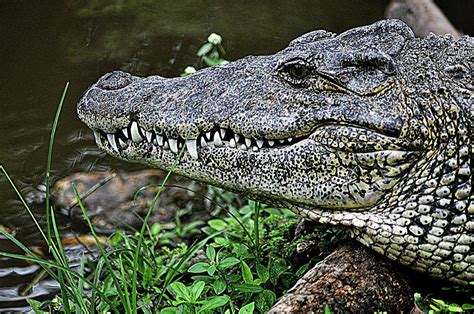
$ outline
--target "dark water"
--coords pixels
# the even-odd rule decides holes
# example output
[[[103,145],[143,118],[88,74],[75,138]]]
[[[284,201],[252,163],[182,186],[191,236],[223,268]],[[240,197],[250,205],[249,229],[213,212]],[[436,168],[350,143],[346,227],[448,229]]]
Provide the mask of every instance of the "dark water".
[[[45,209],[35,204],[41,199],[47,156],[47,146],[51,124],[63,87],[68,80],[71,84],[61,116],[53,156],[53,176],[60,177],[77,171],[106,171],[112,169],[128,169],[140,167],[120,162],[106,156],[95,148],[91,134],[77,118],[74,105],[83,91],[103,73],[117,69],[128,71],[138,75],[159,74],[163,76],[178,76],[187,65],[196,65],[195,53],[211,32],[217,32],[223,36],[228,59],[236,59],[249,54],[269,54],[284,48],[290,40],[306,32],[320,28],[338,32],[355,26],[367,24],[382,18],[387,1],[374,0],[300,1],[286,0],[232,1],[146,0],[124,1],[115,0],[99,1],[0,1],[0,162],[9,172],[41,221]],[[3,175],[0,175],[0,224],[15,229],[16,237],[31,247],[41,247],[40,235]],[[23,298],[18,296],[18,290],[35,276],[39,267],[0,258],[0,309],[22,309],[25,304]],[[455,1],[444,0],[438,2],[457,27],[472,35],[473,31],[472,16],[473,0]],[[44,297],[56,288],[53,282],[45,281],[35,287],[29,297]],[[19,252],[9,241],[0,238],[0,251]],[[63,233],[70,233],[70,223],[66,217],[59,217]]]

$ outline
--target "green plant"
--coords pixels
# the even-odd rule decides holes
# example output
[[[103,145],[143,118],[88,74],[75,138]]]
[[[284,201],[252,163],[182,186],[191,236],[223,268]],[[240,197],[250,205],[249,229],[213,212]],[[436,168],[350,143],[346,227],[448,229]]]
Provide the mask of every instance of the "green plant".
[[[208,37],[206,43],[200,47],[196,54],[200,59],[202,63],[206,66],[214,66],[227,64],[229,62],[224,58],[225,54],[225,51],[222,45],[222,37],[215,33],[211,33]],[[181,76],[185,76],[190,75],[196,72],[196,68],[192,66],[187,66],[184,70]]]

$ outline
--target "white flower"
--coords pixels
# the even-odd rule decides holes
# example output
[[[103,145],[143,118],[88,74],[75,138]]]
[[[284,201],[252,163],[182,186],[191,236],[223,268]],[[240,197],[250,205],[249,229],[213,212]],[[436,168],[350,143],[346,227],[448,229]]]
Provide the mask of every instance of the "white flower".
[[[219,35],[215,33],[211,33],[208,38],[208,42],[214,45],[218,45],[221,44],[222,40],[222,37]]]

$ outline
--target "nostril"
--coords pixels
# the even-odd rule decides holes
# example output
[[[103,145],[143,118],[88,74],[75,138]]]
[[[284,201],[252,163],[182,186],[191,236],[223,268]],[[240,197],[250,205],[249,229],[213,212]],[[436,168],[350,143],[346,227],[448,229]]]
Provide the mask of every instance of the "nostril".
[[[97,87],[107,90],[115,90],[123,88],[130,84],[132,81],[132,77],[133,76],[128,73],[120,71],[113,71],[115,72],[108,73],[104,75],[100,78],[96,84]]]

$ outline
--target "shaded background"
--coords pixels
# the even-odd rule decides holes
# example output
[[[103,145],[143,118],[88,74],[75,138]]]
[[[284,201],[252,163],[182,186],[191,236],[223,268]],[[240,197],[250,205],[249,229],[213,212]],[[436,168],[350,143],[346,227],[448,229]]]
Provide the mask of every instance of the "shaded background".
[[[167,0],[103,1],[0,1],[0,162],[9,172],[39,217],[43,216],[44,208],[34,204],[42,201],[50,127],[66,80],[71,83],[59,124],[53,159],[53,177],[60,177],[77,171],[107,171],[113,169],[136,169],[142,167],[118,161],[106,156],[95,148],[91,133],[77,118],[75,104],[83,91],[100,76],[106,72],[119,69],[138,75],[158,74],[167,77],[178,76],[187,65],[199,65],[195,53],[212,31],[223,35],[228,60],[234,60],[249,54],[271,54],[285,47],[291,39],[314,29],[326,29],[337,33],[353,27],[371,23],[382,18],[388,1],[375,0],[329,1],[304,0],[214,1]],[[17,237],[30,246],[40,246],[39,235],[4,176],[0,174],[0,224],[15,228]],[[0,308],[20,309],[24,304],[23,298],[17,296],[18,289],[33,278],[38,266],[29,266],[6,259],[0,259]],[[458,29],[471,36],[474,32],[472,18],[474,0],[441,0],[436,2]],[[56,286],[51,282],[44,282],[35,288],[31,296],[44,296]],[[0,251],[18,251],[6,240],[0,238]],[[59,217],[63,232],[68,232],[69,222],[66,217]]]

